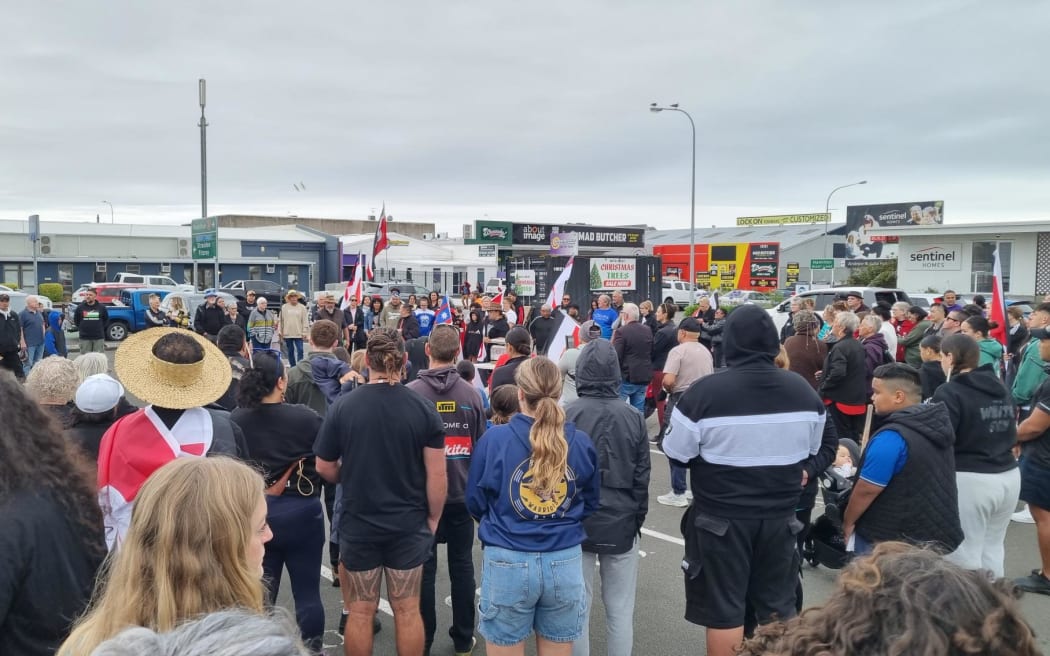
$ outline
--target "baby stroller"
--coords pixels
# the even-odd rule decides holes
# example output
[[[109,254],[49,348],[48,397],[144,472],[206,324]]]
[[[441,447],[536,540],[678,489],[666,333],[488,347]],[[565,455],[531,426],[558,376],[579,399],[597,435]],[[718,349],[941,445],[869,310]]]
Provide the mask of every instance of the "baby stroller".
[[[820,476],[818,482],[824,505],[824,512],[812,524],[803,545],[803,558],[814,567],[821,565],[831,569],[841,569],[849,562],[850,558],[843,535],[843,517],[853,485],[853,479],[844,477],[829,466]],[[839,445],[847,449],[855,467],[860,462],[860,448],[852,439],[844,438],[839,440]]]

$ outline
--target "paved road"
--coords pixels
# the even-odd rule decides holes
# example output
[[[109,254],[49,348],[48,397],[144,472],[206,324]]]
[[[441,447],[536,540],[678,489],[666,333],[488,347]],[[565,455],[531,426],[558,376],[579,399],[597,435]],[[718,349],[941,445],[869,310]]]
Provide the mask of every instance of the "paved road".
[[[634,653],[644,656],[694,656],[705,653],[703,629],[683,621],[684,601],[679,565],[682,555],[679,527],[682,509],[659,505],[654,498],[670,489],[670,479],[665,456],[654,448],[649,512],[640,542],[641,557],[636,603]],[[1018,578],[1038,566],[1034,526],[1012,523],[1006,540],[1006,575]],[[1022,600],[1022,606],[1030,623],[1040,633],[1039,645],[1050,654],[1050,597],[1027,595]],[[837,573],[829,569],[805,566],[803,588],[807,605],[819,604],[829,596],[835,583]],[[322,594],[327,612],[325,645],[329,654],[339,654],[342,640],[336,631],[341,605],[339,590],[330,586],[329,580],[322,580]],[[451,609],[444,601],[450,593],[446,575],[439,575],[437,587],[438,599],[438,630],[432,656],[452,655],[453,646],[446,632],[451,620]],[[387,611],[381,614],[384,629],[376,637],[374,654],[395,654],[393,622]],[[604,616],[599,598],[591,622],[592,654],[605,654]],[[279,602],[291,610],[292,606],[287,579],[283,584]],[[474,653],[480,656],[486,654],[481,636]],[[475,546],[476,571],[480,572],[481,549]],[[439,573],[445,566],[443,551],[439,551]],[[651,434],[655,434],[655,419],[650,419]],[[323,577],[332,574],[324,566]],[[535,654],[531,647],[526,653]]]

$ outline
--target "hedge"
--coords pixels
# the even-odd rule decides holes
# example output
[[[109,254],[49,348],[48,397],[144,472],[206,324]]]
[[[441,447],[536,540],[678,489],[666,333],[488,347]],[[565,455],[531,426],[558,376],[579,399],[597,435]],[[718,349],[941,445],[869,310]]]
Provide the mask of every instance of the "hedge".
[[[64,299],[64,293],[63,286],[59,283],[41,283],[38,288],[38,292],[39,294],[48,298],[54,303],[61,303]]]

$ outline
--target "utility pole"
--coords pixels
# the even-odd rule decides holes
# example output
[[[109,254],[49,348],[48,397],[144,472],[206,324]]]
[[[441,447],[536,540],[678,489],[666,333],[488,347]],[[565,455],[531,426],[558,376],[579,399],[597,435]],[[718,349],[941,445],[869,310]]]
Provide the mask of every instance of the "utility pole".
[[[205,117],[206,95],[206,80],[202,78],[199,82],[199,102],[201,110],[201,116],[199,124],[201,135],[201,218],[208,219],[207,200],[207,179],[206,136],[207,121]],[[216,289],[220,286],[219,265],[219,253],[218,232],[216,228],[214,245],[215,251],[213,285]]]

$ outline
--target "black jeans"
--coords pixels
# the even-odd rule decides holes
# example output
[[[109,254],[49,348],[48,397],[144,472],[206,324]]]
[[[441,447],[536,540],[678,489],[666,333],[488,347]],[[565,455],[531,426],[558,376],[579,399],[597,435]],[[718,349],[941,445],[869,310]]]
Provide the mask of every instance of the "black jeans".
[[[267,496],[267,520],[273,533],[273,539],[266,544],[263,564],[264,576],[268,583],[271,605],[276,602],[283,569],[287,568],[292,589],[297,621],[303,640],[316,654],[321,652],[325,613],[320,592],[320,569],[324,535],[324,524],[320,500],[316,497],[282,496]]]
[[[435,586],[437,566],[437,542],[446,543],[449,576],[451,583],[452,612],[453,620],[449,633],[456,651],[466,651],[470,648],[474,634],[475,618],[475,591],[476,585],[472,551],[474,535],[474,523],[464,503],[453,503],[445,506],[435,537],[435,542],[430,559],[424,563],[421,596],[421,614],[423,619],[427,649],[433,644],[437,621],[436,612]]]
[[[322,483],[323,501],[324,509],[327,516],[330,527],[334,527],[337,519],[334,515],[333,511],[337,493],[337,484],[326,481]],[[330,562],[333,572],[333,577],[338,578],[339,550],[339,545],[338,541],[329,539],[329,556]]]

